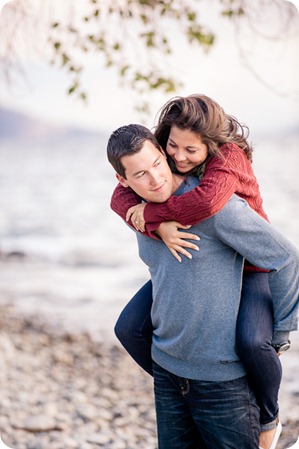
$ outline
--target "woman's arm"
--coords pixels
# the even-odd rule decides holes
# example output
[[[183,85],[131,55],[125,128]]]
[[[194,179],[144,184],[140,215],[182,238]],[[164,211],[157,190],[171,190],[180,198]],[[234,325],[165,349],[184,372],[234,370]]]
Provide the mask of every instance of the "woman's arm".
[[[159,239],[159,238],[155,231],[156,231],[163,220],[159,223],[149,223],[147,227],[142,231],[136,226],[135,219],[131,215],[127,219],[127,211],[132,207],[137,205],[141,205],[142,199],[129,187],[124,187],[119,183],[116,187],[112,195],[110,205],[111,209],[125,221],[133,228],[147,236],[155,239]]]
[[[175,226],[171,224],[168,227],[166,222],[164,227],[162,223],[150,223],[147,227],[142,230],[135,223],[135,219],[127,212],[131,207],[136,206],[144,207],[145,203],[141,203],[142,199],[130,188],[125,188],[119,183],[113,192],[110,204],[113,211],[117,214],[133,228],[147,236],[156,239],[161,238],[171,251],[176,251],[177,250],[183,254],[186,255],[183,247],[192,248],[195,246],[186,241],[180,239],[193,239],[198,240],[198,238],[192,234],[187,233],[186,232],[184,238],[180,233],[178,237],[178,229],[181,227],[179,223]],[[180,257],[174,256],[178,259]],[[188,229],[186,225],[185,229]]]
[[[175,220],[185,225],[194,225],[215,214],[221,210],[230,198],[238,189],[240,185],[240,175],[242,178],[242,182],[251,181],[250,178],[254,178],[253,171],[248,169],[250,163],[247,159],[244,151],[234,145],[227,146],[222,150],[223,157],[215,156],[207,163],[204,175],[199,186],[181,196],[171,196],[164,204],[152,203],[147,204],[144,210],[144,219],[146,223],[159,223],[165,221]]]
[[[112,195],[110,205],[111,209],[122,218],[126,221],[126,215],[129,208],[138,204],[141,203],[141,198],[129,187],[125,188],[119,183],[115,189]]]
[[[181,262],[181,257],[179,253],[188,257],[192,257],[190,253],[184,248],[198,250],[197,245],[191,243],[187,240],[199,240],[199,237],[193,234],[180,232],[179,229],[188,229],[190,226],[184,226],[175,222],[164,222],[166,223],[149,224],[148,229],[143,230],[143,234],[156,239],[161,238],[177,260]],[[130,217],[127,216],[127,208],[139,201],[141,201],[141,199],[132,189],[124,187],[118,184],[113,193],[111,200],[111,209],[115,212],[132,227],[138,230],[133,224]],[[151,226],[154,229],[151,231]]]
[[[132,189],[123,187],[119,183],[113,193],[111,200],[111,208],[126,221],[130,222],[131,217],[133,214],[133,221],[137,218],[135,210],[140,210],[140,217],[144,214],[145,223],[155,223],[156,229],[161,222],[176,220],[186,225],[197,223],[217,213],[224,205],[236,190],[239,183],[236,173],[244,172],[244,179],[249,163],[243,150],[232,144],[221,147],[223,157],[214,156],[207,164],[204,175],[199,186],[181,196],[173,196],[163,203],[148,203],[145,207],[140,207],[141,199]],[[129,208],[133,208],[130,214]],[[133,209],[135,205],[138,209]]]

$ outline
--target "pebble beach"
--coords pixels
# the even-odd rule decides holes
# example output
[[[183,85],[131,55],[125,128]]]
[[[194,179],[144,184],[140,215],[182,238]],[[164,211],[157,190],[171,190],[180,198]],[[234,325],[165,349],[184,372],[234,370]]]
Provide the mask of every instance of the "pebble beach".
[[[135,365],[120,347],[93,341],[87,333],[71,334],[52,328],[38,316],[21,317],[12,306],[1,307],[0,356],[1,364],[0,379],[1,383],[0,420],[0,434],[3,441],[9,448],[18,449],[91,449],[95,448],[120,449],[156,449],[155,418],[151,378]]]
[[[157,449],[152,379],[135,364],[120,346],[96,341],[87,333],[69,333],[48,324],[39,316],[21,316],[13,306],[6,305],[0,307],[0,351],[1,369],[0,373],[1,393],[0,434],[5,445],[14,449],[153,449]],[[283,431],[277,449],[285,449],[294,445],[299,433],[298,397],[299,393],[297,380],[299,372],[292,368],[292,363],[299,360],[299,345],[295,344],[290,353],[291,357],[285,354],[284,367],[285,374],[281,394],[281,418],[283,425]]]

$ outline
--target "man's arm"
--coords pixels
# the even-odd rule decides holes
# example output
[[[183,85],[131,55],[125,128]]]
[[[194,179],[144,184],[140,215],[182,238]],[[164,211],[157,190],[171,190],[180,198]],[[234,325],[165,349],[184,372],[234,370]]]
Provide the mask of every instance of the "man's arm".
[[[252,264],[268,270],[270,270],[269,277],[269,284],[272,296],[274,311],[274,328],[275,332],[285,332],[297,330],[298,322],[299,294],[299,253],[296,247],[270,224],[251,209],[245,201],[233,195],[228,203],[214,218],[215,220],[216,232],[220,240],[236,250]]]

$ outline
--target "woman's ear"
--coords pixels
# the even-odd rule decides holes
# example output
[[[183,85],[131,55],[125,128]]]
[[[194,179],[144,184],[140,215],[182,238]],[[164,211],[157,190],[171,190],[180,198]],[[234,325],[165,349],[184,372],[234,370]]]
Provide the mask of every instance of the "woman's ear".
[[[122,186],[126,188],[129,187],[127,180],[123,177],[117,173],[116,172],[116,176],[119,182]]]

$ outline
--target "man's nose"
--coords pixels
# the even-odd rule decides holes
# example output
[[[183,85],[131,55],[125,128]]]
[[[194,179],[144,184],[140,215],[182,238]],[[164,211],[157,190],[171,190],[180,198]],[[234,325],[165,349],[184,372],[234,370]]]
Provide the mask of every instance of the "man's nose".
[[[156,172],[150,174],[150,184],[154,186],[160,183],[159,182],[160,177],[158,173]]]

